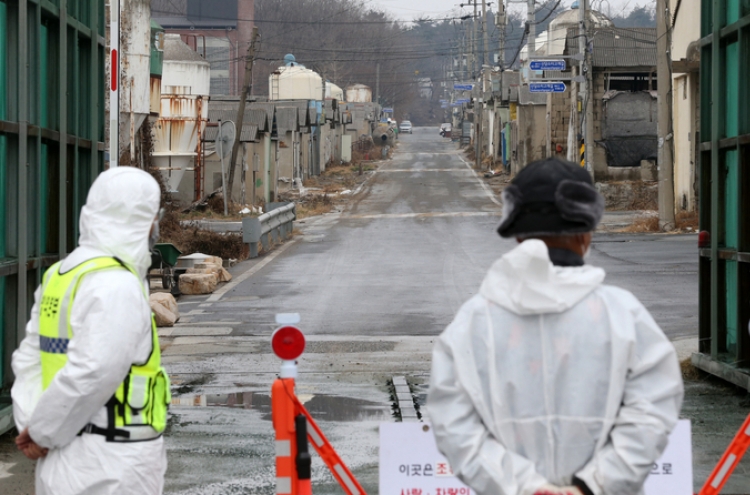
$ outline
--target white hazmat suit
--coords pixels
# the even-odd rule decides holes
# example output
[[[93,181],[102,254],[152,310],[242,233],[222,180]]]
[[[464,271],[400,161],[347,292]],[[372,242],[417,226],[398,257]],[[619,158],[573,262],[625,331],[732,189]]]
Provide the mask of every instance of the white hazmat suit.
[[[493,264],[477,295],[466,302],[435,344],[427,408],[439,449],[447,457],[456,475],[481,495],[531,495],[543,485],[570,486],[574,476],[583,481],[595,495],[638,495],[654,461],[659,457],[678,418],[683,395],[683,386],[675,349],[641,303],[630,292],[603,284],[604,270],[590,266],[560,267],[551,264],[546,246],[541,240],[526,240]]]
[[[149,232],[159,209],[160,195],[159,186],[149,174],[131,167],[123,167],[103,172],[93,184],[81,213],[79,246],[64,260],[61,269],[67,271],[90,259],[105,256],[116,257],[135,269],[142,281],[126,270],[105,270],[83,276],[71,310],[71,322],[74,336],[68,347],[66,364],[57,374],[47,389],[43,392],[39,340],[39,314],[40,288],[35,291],[35,301],[27,327],[27,335],[13,355],[12,364],[16,379],[12,389],[15,422],[20,432],[28,426],[32,440],[49,450],[48,455],[38,461],[36,472],[36,495],[88,494],[148,495],[161,493],[166,465],[166,455],[163,438],[131,443],[107,442],[104,436],[96,434],[76,434],[89,422],[103,428],[107,426],[107,414],[104,406],[126,376],[132,364],[145,362],[152,351],[151,311],[144,293],[143,281],[150,265]]]

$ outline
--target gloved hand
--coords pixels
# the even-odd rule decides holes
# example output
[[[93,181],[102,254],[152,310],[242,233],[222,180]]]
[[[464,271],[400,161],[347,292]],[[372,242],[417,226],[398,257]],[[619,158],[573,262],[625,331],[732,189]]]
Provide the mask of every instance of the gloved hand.
[[[536,491],[533,495],[584,495],[582,491],[578,487],[574,486],[565,486],[561,487],[549,484],[545,484]]]

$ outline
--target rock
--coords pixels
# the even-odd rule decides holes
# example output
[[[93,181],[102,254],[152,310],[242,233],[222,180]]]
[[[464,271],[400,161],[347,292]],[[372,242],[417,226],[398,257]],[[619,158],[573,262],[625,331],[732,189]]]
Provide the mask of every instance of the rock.
[[[190,295],[208,294],[213,292],[216,288],[218,279],[215,274],[193,273],[185,273],[179,277],[179,286],[180,290],[183,294]]]
[[[221,257],[215,256],[209,256],[202,262],[207,263],[213,263],[219,266],[219,267],[223,266],[223,261]]]
[[[174,313],[173,313],[160,303],[155,301],[151,301],[150,303],[152,311],[154,314],[157,327],[172,327],[177,320],[177,318]]]
[[[222,268],[221,267],[221,271],[219,275],[219,282],[228,282],[232,280],[232,276],[226,269]]]
[[[215,270],[214,269],[206,268],[188,268],[185,273],[188,274],[208,274],[217,275]]]
[[[149,296],[149,301],[153,309],[153,304],[157,303],[164,307],[169,311],[175,315],[175,321],[178,321],[180,317],[178,306],[176,301],[173,295],[169,293],[160,292],[158,293],[154,293]]]
[[[194,265],[194,268],[199,269],[209,270],[217,275],[217,279],[219,276],[219,274],[222,268],[222,266],[213,262],[204,262],[202,263],[198,263]]]

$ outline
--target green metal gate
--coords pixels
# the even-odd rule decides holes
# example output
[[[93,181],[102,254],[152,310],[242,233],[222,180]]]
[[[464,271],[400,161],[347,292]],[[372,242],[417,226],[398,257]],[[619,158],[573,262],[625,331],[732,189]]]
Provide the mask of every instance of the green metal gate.
[[[692,359],[696,365],[750,390],[750,336],[747,331],[750,318],[750,83],[750,0],[702,0],[701,23],[701,101],[700,218],[701,230],[710,233],[710,247],[704,245],[700,251],[700,353]]]
[[[0,316],[0,431],[4,430],[2,410],[9,403],[8,394],[13,379],[10,364],[11,354],[23,338],[35,291],[45,269],[74,248],[78,237],[78,215],[90,185],[103,168],[104,134],[104,0],[0,0]]]

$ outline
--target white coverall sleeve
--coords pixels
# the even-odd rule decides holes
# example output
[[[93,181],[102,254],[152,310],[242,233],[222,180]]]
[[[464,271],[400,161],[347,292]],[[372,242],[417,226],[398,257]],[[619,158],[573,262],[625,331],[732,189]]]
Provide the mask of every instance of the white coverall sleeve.
[[[30,419],[36,405],[42,393],[42,379],[39,340],[39,303],[41,295],[41,287],[38,287],[34,294],[35,300],[31,313],[30,319],[26,326],[26,335],[19,347],[13,352],[12,361],[12,368],[15,378],[11,391],[14,419],[19,432],[23,431],[29,424]]]
[[[595,495],[631,495],[639,493],[652,465],[660,456],[667,444],[669,435],[678,420],[684,392],[680,368],[674,347],[668,340],[646,309],[636,300],[637,307],[633,310],[635,323],[635,342],[629,356],[627,379],[623,392],[622,403],[605,444],[576,476],[583,481]]]
[[[479,494],[508,495],[531,495],[547,481],[539,474],[530,460],[507,449],[486,429],[467,392],[458,380],[452,350],[441,335],[434,347],[428,403],[428,413],[439,449],[448,460],[456,476]]]
[[[150,308],[144,297],[139,281],[131,273],[124,270],[108,270],[87,275],[82,281],[72,307],[71,322],[74,336],[68,347],[66,364],[55,376],[49,387],[41,396],[30,421],[30,436],[37,444],[49,448],[59,448],[71,442],[77,434],[107,402],[127,375],[132,364],[143,358],[141,351],[145,338],[150,347]]]

